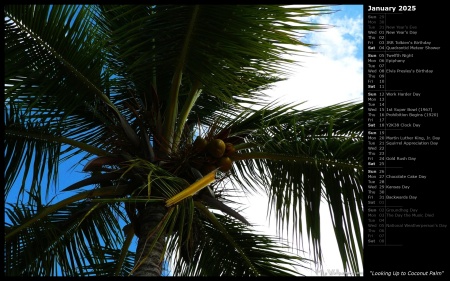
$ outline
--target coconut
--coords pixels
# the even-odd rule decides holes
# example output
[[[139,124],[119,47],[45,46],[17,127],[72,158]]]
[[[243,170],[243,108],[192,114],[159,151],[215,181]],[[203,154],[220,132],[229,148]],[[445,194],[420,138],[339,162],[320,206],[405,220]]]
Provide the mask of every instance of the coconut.
[[[206,148],[209,154],[216,158],[218,158],[222,157],[225,151],[225,148],[226,146],[223,140],[219,139],[213,139],[206,147]]]
[[[231,143],[227,143],[225,144],[226,146],[224,155],[227,156],[229,156],[235,153],[235,149],[233,144]]]
[[[208,143],[208,141],[199,136],[198,135],[193,144],[193,148],[195,151],[202,152],[204,150]]]
[[[217,165],[218,166],[220,171],[225,172],[229,171],[231,169],[232,165],[232,160],[228,157],[224,156],[226,157],[222,157],[218,160]]]

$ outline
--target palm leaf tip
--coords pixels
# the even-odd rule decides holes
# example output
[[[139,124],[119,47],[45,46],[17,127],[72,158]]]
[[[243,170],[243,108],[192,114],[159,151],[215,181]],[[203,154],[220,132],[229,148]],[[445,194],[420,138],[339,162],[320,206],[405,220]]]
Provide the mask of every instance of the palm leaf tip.
[[[245,224],[250,226],[251,225],[243,216],[233,209],[220,201],[212,197],[208,196],[202,196],[202,200],[209,206],[213,208],[217,209],[231,216]]]
[[[205,187],[212,183],[215,179],[216,171],[218,170],[213,170],[213,171],[209,173],[179,193],[172,197],[167,200],[166,201],[166,207],[169,207],[175,204],[188,197],[192,196]]]
[[[83,171],[83,172],[90,171],[97,171],[101,170],[104,165],[115,165],[119,164],[125,160],[123,157],[117,156],[101,156],[91,160],[84,166]]]
[[[105,182],[109,182],[109,181],[118,179],[121,175],[117,173],[105,173],[107,174],[102,174],[94,175],[88,178],[75,183],[62,190],[63,191],[69,191],[73,190],[89,185],[101,183]]]

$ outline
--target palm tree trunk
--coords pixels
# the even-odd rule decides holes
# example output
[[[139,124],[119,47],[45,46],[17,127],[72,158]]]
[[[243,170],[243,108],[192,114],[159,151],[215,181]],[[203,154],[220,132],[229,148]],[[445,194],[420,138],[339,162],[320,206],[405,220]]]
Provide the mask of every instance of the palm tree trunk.
[[[162,272],[163,257],[163,253],[165,246],[165,236],[163,233],[158,239],[157,237],[158,233],[157,227],[164,216],[165,212],[165,206],[157,204],[149,204],[145,209],[141,209],[139,217],[137,222],[139,227],[136,231],[138,238],[138,243],[136,251],[134,276],[161,276]],[[157,238],[156,242],[155,243],[155,238]]]

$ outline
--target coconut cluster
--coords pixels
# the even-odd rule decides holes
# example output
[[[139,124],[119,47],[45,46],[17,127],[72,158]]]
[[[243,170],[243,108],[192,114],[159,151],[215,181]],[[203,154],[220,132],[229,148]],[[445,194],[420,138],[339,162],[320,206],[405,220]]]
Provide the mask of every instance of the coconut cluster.
[[[197,159],[196,163],[202,174],[206,174],[217,168],[221,171],[225,172],[229,171],[232,167],[232,161],[229,157],[236,151],[232,143],[226,143],[221,139],[213,139],[209,141],[198,136],[193,144],[193,148],[194,152],[198,155],[200,159]]]

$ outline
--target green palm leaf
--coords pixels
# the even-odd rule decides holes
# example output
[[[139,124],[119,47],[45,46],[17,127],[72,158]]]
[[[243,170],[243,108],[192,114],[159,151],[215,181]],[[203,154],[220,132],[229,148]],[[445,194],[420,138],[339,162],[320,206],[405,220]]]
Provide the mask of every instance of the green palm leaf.
[[[179,254],[171,259],[175,265],[174,275],[211,276],[284,276],[299,275],[295,267],[306,267],[304,263],[309,261],[289,253],[287,246],[276,242],[274,238],[256,233],[241,223],[218,214],[209,212],[205,207],[197,204],[202,215],[195,215],[194,224],[191,228],[192,250],[189,261],[182,255],[187,251],[182,247]],[[176,250],[171,248],[181,244],[184,247],[189,247],[177,240],[173,240],[169,244],[169,249]]]
[[[108,257],[108,253],[117,257],[123,242],[122,231],[116,220],[116,215],[122,212],[113,206],[91,204],[91,208],[85,208],[90,204],[85,202],[79,202],[67,206],[45,217],[7,241],[5,245],[5,257],[7,261],[5,271],[6,275],[45,276],[57,276],[61,274],[67,276],[88,276],[101,268],[105,269],[109,265],[108,275],[112,275],[111,260],[117,262],[117,258]],[[6,214],[13,224],[18,225],[34,217],[36,211],[23,204],[21,207],[15,206],[6,209]],[[129,264],[130,256],[127,263],[121,266],[126,273],[130,271],[125,269]],[[95,249],[104,249],[101,253],[91,255]],[[14,227],[8,225],[5,229],[7,234]],[[91,273],[85,268],[94,268]],[[39,205],[38,209],[44,207]]]
[[[335,224],[335,233],[339,245],[348,245],[340,249],[344,267],[350,265],[355,272],[359,271],[356,261],[357,253],[362,253],[361,229],[363,196],[362,181],[363,119],[361,115],[362,104],[344,103],[325,108],[299,111],[293,109],[286,114],[282,106],[248,113],[245,119],[231,122],[240,126],[232,126],[236,135],[245,135],[246,143],[253,144],[232,158],[246,160],[242,163],[236,162],[236,175],[235,180],[245,186],[252,183],[244,179],[259,177],[256,181],[269,196],[272,209],[276,216],[280,230],[291,225],[293,233],[302,233],[305,225],[308,238],[313,242],[315,258],[320,261],[322,256],[320,245],[320,205],[323,200],[331,206],[330,214]],[[245,124],[255,123],[261,124],[259,128],[251,130],[254,126],[245,128]],[[306,216],[306,222],[301,221],[303,211]],[[358,245],[352,244],[356,238]],[[352,262],[348,263],[350,257]]]

